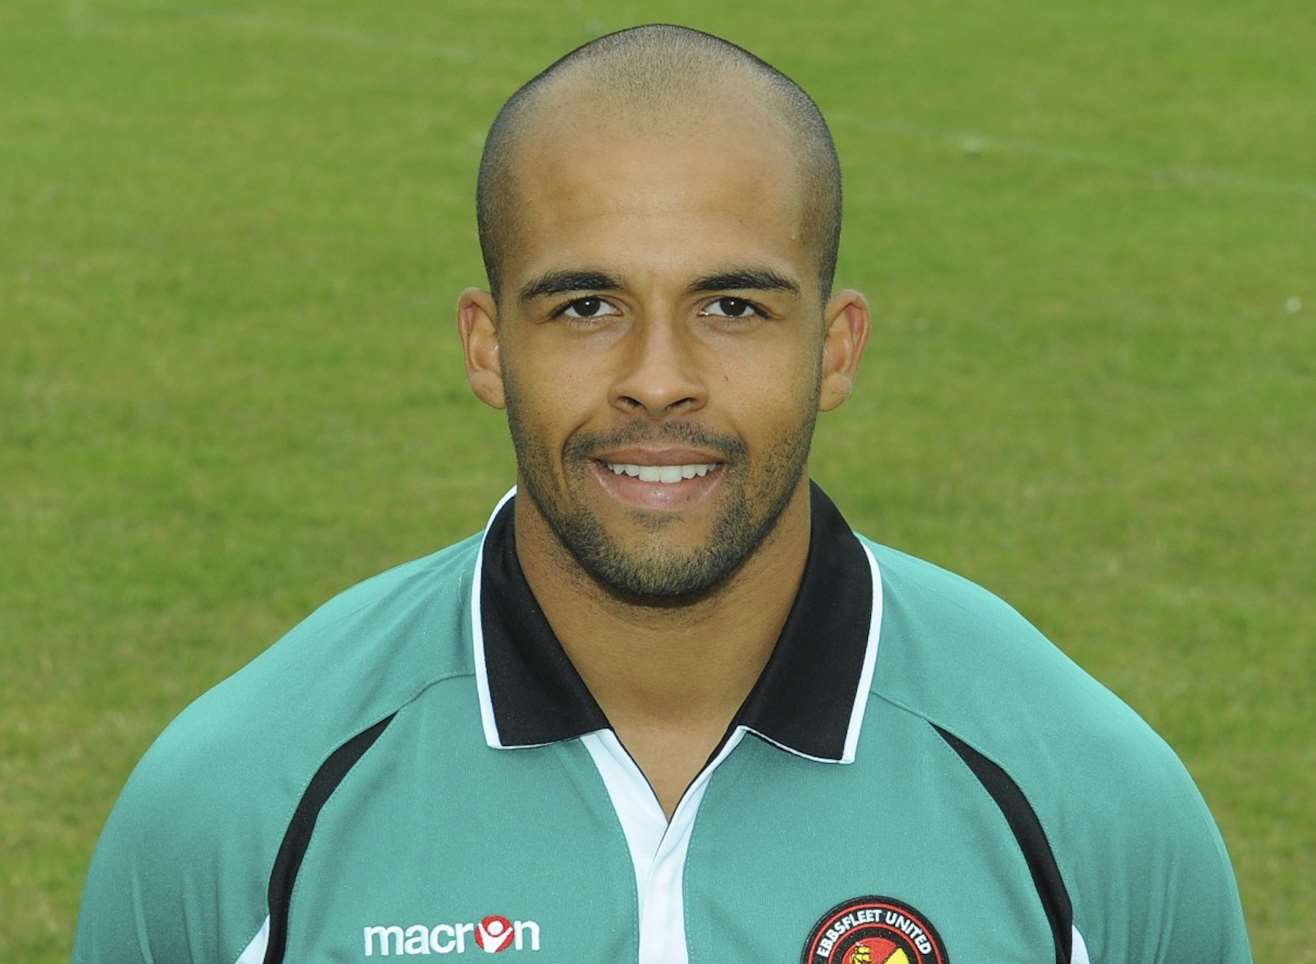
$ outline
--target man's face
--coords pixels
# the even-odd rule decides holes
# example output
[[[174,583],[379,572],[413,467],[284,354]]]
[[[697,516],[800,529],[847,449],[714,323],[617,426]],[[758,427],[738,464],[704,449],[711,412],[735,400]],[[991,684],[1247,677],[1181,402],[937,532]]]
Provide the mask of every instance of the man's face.
[[[658,601],[695,598],[720,585],[761,544],[802,484],[818,403],[823,317],[816,277],[817,254],[801,238],[801,194],[794,161],[780,136],[751,119],[722,118],[630,133],[626,128],[576,125],[566,132],[542,122],[527,140],[517,170],[520,222],[505,257],[498,324],[502,377],[522,487],[560,542],[595,579],[626,597]]]

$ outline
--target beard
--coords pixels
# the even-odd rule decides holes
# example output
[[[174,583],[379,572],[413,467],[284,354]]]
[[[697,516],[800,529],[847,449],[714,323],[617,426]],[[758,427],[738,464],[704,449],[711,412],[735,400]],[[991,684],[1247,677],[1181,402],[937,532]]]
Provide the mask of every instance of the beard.
[[[556,455],[523,421],[517,391],[505,374],[507,417],[523,487],[561,546],[595,582],[616,597],[635,605],[683,605],[707,597],[724,585],[774,530],[804,474],[817,415],[818,382],[798,424],[751,464],[745,444],[738,437],[715,434],[691,422],[656,423],[643,419],[609,432],[580,432],[570,436],[561,453],[565,486],[558,486],[553,468]],[[598,483],[592,476],[592,453],[638,445],[691,446],[718,453],[724,460],[715,520],[707,540],[694,548],[675,546],[662,540],[662,531],[677,519],[665,513],[634,510],[631,519],[651,537],[631,546],[611,534],[583,497],[583,490]]]

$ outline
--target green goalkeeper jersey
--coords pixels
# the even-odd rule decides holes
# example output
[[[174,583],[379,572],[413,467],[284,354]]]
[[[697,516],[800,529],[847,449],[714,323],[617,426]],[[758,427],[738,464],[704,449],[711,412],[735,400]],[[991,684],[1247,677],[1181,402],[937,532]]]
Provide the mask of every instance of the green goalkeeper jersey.
[[[197,700],[164,731],[134,771],[104,826],[86,883],[73,957],[78,964],[336,962],[408,957],[478,958],[490,952],[541,964],[727,964],[731,962],[955,964],[1242,964],[1251,960],[1233,873],[1217,827],[1179,759],[1128,707],[1072,663],[1004,602],[960,577],[854,534],[825,495],[814,486],[809,560],[781,639],[747,700],[669,820],[550,629],[517,563],[509,493],[482,534],[380,575],[337,596],[243,669]]]

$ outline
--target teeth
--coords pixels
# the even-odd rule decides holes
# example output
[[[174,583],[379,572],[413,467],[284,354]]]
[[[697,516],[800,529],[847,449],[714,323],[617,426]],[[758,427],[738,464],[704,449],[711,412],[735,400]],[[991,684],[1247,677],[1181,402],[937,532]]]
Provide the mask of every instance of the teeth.
[[[715,464],[695,464],[658,466],[617,463],[605,463],[610,471],[617,475],[626,475],[647,482],[657,482],[665,484],[671,484],[697,477],[703,477],[715,468]]]

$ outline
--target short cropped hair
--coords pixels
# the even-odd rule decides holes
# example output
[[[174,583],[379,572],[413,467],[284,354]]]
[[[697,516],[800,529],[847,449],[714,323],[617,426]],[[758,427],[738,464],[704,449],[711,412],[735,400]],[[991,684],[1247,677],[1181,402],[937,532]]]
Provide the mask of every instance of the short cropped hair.
[[[476,202],[479,238],[487,279],[495,300],[499,299],[503,262],[518,213],[515,207],[515,163],[517,142],[555,81],[582,77],[605,95],[638,112],[679,108],[685,98],[716,89],[714,83],[731,72],[747,81],[784,126],[799,164],[802,187],[803,237],[816,252],[819,285],[824,301],[830,294],[838,251],[842,217],[841,171],[833,139],[822,113],[811,97],[788,76],[736,44],[694,29],[670,24],[652,24],[630,28],[597,38],[569,52],[519,88],[501,107],[486,137],[477,181]]]

